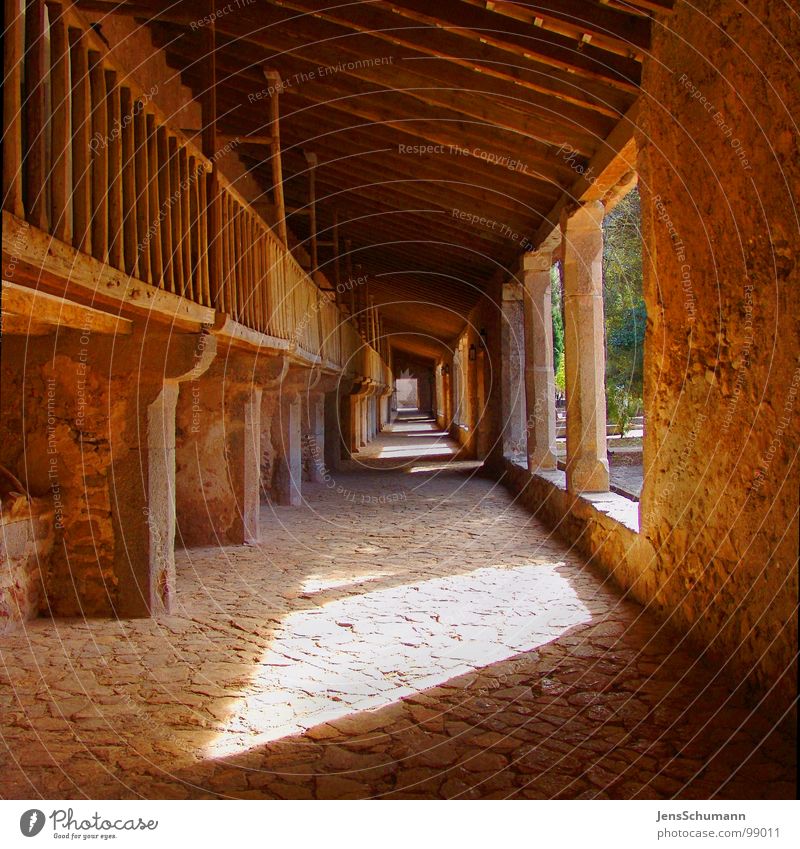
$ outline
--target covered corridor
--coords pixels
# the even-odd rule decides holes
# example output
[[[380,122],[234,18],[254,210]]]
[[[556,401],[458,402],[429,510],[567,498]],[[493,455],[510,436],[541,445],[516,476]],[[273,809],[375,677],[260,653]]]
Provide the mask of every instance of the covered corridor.
[[[0,793],[3,797],[466,798],[728,798],[791,796],[794,778],[792,730],[755,715],[714,664],[692,652],[677,633],[632,603],[496,483],[479,475],[476,462],[453,460],[447,443],[439,456],[429,457],[431,436],[410,415],[370,446],[368,456],[324,482],[307,487],[301,507],[261,507],[263,546],[189,549],[178,554],[179,603],[171,616],[125,621],[36,620],[3,642],[4,729]]]
[[[245,0],[219,5],[214,0],[5,0],[0,439],[0,797],[507,798],[790,798],[795,794],[800,536],[800,201],[798,17],[770,0],[715,0],[706,11],[682,0],[554,0],[545,4],[475,0]]]

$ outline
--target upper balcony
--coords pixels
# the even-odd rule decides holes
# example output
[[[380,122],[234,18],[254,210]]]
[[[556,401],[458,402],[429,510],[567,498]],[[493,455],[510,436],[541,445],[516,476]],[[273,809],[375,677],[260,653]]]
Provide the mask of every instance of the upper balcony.
[[[333,294],[318,287],[281,239],[222,172],[214,155],[207,155],[158,108],[154,91],[139,85],[132,74],[120,66],[91,24],[71,3],[10,3],[5,4],[7,21],[4,94],[3,179],[3,280],[105,311],[196,329],[204,326],[236,344],[289,354],[298,363],[389,384],[388,349],[379,339],[371,305],[361,330]],[[7,332],[31,319],[36,301],[30,292],[16,290],[3,315]]]

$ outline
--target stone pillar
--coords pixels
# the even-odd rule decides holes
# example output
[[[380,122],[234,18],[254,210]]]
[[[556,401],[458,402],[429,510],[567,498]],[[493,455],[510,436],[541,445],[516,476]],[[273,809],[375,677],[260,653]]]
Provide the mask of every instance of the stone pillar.
[[[369,402],[370,432],[370,440],[374,439],[378,432],[378,422],[379,386],[373,386],[373,391],[370,397]]]
[[[325,465],[329,471],[340,470],[342,457],[344,425],[340,415],[339,395],[338,391],[330,391],[324,395],[324,426],[325,430],[324,459]]]
[[[253,387],[244,402],[243,463],[241,501],[242,527],[243,543],[248,544],[256,544],[260,542],[260,479],[262,454],[261,441],[261,425],[262,391],[261,387]]]
[[[528,469],[532,474],[537,468],[552,469],[557,467],[555,389],[553,363],[553,336],[550,269],[552,264],[550,251],[533,254],[526,254],[523,258],[524,312],[527,455]]]
[[[115,613],[123,617],[147,616],[170,611],[176,593],[174,553],[176,518],[176,412],[180,383],[203,375],[216,354],[216,339],[204,335],[162,338],[161,334],[148,331],[131,341],[131,357],[117,355],[125,344],[116,342],[113,363],[114,381],[119,389],[129,388],[128,415],[125,426],[118,431],[113,426],[109,434],[112,460],[111,501],[115,541],[114,572],[117,579]]]
[[[303,440],[305,456],[308,472],[308,479],[312,482],[318,483],[322,481],[324,473],[325,459],[325,395],[320,392],[305,392],[303,396]]]
[[[564,263],[565,357],[567,412],[567,487],[570,492],[603,492],[609,489],[606,432],[604,324],[602,278],[602,259],[603,247],[602,226],[604,206],[598,201],[584,204],[570,214],[564,214],[561,222]]]
[[[503,284],[501,328],[501,400],[503,444],[503,456],[510,456],[524,450],[525,441],[524,368],[524,325],[522,284],[515,282]]]
[[[267,358],[235,350],[229,350],[226,356],[217,360],[202,379],[187,383],[178,402],[178,427],[180,436],[178,447],[177,515],[180,540],[187,546],[253,543],[259,542],[259,488],[261,457],[261,413],[262,391],[257,375]]]
[[[273,441],[277,449],[275,477],[274,483],[277,503],[287,506],[300,506],[302,502],[302,461],[301,404],[300,395],[296,389],[286,389],[281,397],[280,408],[273,424]]]
[[[370,440],[369,433],[369,411],[368,407],[369,389],[368,387],[366,394],[360,399],[360,446],[366,446]]]

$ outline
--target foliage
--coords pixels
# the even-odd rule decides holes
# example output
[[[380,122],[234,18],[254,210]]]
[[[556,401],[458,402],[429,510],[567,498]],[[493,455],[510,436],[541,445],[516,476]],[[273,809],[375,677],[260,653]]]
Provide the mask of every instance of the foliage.
[[[605,328],[606,332],[606,375],[608,416],[622,431],[641,408],[643,385],[643,350],[646,314],[642,288],[642,250],[640,201],[638,192],[635,188],[605,217],[603,260]]]
[[[608,417],[617,427],[619,435],[624,437],[630,425],[631,420],[638,414],[641,408],[641,397],[634,394],[628,388],[619,386],[612,381],[608,381],[606,387],[606,396]]]
[[[552,317],[553,339],[553,363],[555,375],[556,389],[563,395],[565,390],[564,381],[564,333],[562,307],[562,300],[560,266],[555,263],[551,268]]]
[[[556,372],[554,381],[557,392],[563,397],[565,394],[566,389],[565,378],[565,361],[563,355],[560,360],[558,368]]]

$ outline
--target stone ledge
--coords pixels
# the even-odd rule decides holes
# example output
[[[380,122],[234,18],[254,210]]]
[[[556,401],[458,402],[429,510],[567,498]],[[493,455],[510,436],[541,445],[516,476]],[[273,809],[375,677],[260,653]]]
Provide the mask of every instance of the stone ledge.
[[[639,533],[639,514],[638,499],[631,495],[624,495],[616,487],[605,493],[585,493],[574,497],[579,501],[584,503],[592,509],[629,529],[635,533]],[[567,493],[565,470],[559,468],[551,470],[538,470],[531,476],[546,482],[562,493]],[[527,475],[528,471],[527,466],[515,459],[506,458],[506,464]]]

